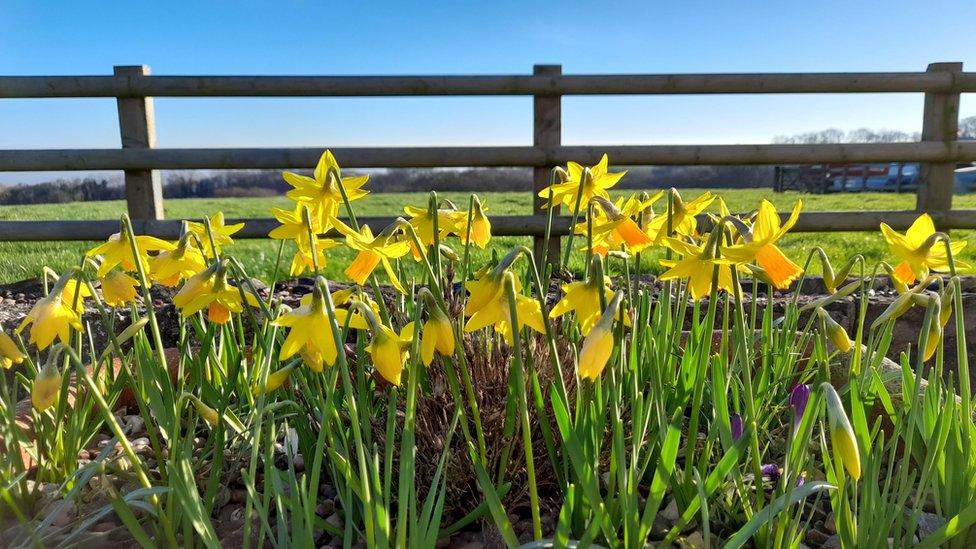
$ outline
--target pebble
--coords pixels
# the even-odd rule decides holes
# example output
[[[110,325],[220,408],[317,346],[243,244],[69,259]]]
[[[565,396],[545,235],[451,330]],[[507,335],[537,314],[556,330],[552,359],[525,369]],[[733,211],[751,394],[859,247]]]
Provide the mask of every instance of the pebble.
[[[78,515],[78,510],[73,502],[66,500],[58,500],[49,505],[46,509],[45,514],[52,513],[54,517],[51,524],[59,528],[67,526]]]
[[[143,434],[145,431],[145,421],[140,415],[128,415],[124,417],[125,427],[125,431],[129,436],[133,436]]]
[[[134,452],[137,453],[142,453],[150,450],[150,440],[146,437],[142,437],[132,440],[130,443]]]
[[[342,518],[337,513],[333,513],[325,519],[326,523],[330,525],[339,530],[342,530],[344,526],[344,522]]]
[[[834,514],[832,512],[825,518],[823,526],[823,530],[827,533],[831,535],[837,534]]]
[[[823,532],[815,529],[811,529],[806,533],[805,540],[809,543],[814,546],[822,546],[826,543],[830,536]]]
[[[318,516],[325,517],[329,516],[335,512],[335,505],[333,500],[327,499],[318,504],[316,508],[316,513]]]
[[[333,485],[329,483],[325,483],[320,485],[319,490],[319,495],[324,498],[333,500],[337,497],[337,492]]]
[[[117,527],[115,523],[111,522],[101,522],[94,525],[90,528],[90,531],[100,533],[105,532],[109,532]]]

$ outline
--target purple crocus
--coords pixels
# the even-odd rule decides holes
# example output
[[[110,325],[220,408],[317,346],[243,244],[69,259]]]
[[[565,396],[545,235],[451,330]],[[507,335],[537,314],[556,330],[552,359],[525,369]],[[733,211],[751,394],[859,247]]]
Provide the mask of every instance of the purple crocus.
[[[765,464],[761,466],[761,473],[764,478],[767,478],[771,481],[775,483],[779,480],[781,474],[781,470],[778,464],[773,463],[769,464]]]
[[[742,436],[744,428],[743,418],[738,414],[733,414],[730,420],[730,424],[733,441],[736,441]]]
[[[790,396],[790,404],[793,409],[794,419],[794,430],[798,429],[810,396],[810,386],[805,384],[801,384],[795,386],[792,390]]]

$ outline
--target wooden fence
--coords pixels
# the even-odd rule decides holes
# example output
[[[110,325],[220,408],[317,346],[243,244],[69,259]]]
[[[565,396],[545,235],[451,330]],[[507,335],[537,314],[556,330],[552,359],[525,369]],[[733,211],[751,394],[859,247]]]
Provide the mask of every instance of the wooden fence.
[[[606,151],[615,165],[859,164],[894,161],[922,163],[915,211],[804,212],[795,231],[875,231],[882,220],[902,229],[921,211],[929,212],[941,229],[976,228],[976,210],[952,210],[955,164],[976,160],[976,142],[957,141],[960,93],[976,91],[976,73],[962,72],[962,63],[933,63],[925,72],[863,73],[622,75],[563,75],[560,65],[536,65],[532,75],[468,76],[151,76],[146,66],[116,66],[112,76],[0,76],[0,98],[116,97],[121,139],[121,149],[0,150],[0,171],[125,170],[126,201],[137,232],[174,239],[180,231],[179,221],[164,221],[160,169],[306,168],[314,166],[323,148],[268,148],[156,149],[152,97],[365,96],[532,96],[534,101],[534,133],[532,146],[461,147],[331,148],[344,167],[532,167],[534,172],[534,215],[493,217],[494,234],[539,236],[544,233],[546,219],[536,192],[548,186],[551,168],[571,160],[592,165]],[[561,146],[561,97],[567,95],[706,94],[768,94],[773,93],[925,93],[921,141],[917,143],[594,146]],[[117,220],[98,221],[0,221],[0,241],[99,240],[118,230]],[[264,238],[276,222],[250,218],[240,237]],[[563,235],[570,229],[567,216],[556,217],[552,234]],[[391,218],[364,218],[366,222],[385,225]]]

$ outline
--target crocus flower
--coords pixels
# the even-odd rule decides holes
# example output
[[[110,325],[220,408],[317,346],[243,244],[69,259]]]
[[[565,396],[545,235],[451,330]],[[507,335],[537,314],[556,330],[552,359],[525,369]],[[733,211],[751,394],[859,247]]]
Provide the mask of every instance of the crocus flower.
[[[244,227],[244,223],[239,223],[226,226],[223,212],[218,212],[209,218],[210,230],[209,235],[203,222],[187,222],[186,227],[188,232],[195,234],[204,245],[204,252],[207,257],[213,258],[226,246],[233,244],[232,235],[238,232]],[[210,234],[214,238],[211,244]]]
[[[322,230],[328,229],[330,221],[338,215],[339,207],[343,204],[342,189],[344,189],[347,198],[350,202],[364,197],[369,193],[361,188],[368,181],[369,175],[342,177],[339,165],[331,151],[327,150],[321,156],[312,177],[285,171],[281,176],[294,188],[287,193],[288,197],[302,205],[309,207],[313,215],[321,225]],[[339,174],[338,178],[329,176],[330,171]]]
[[[97,272],[97,276],[102,276],[117,266],[121,266],[123,270],[131,272],[137,269],[136,263],[137,259],[133,254],[131,245],[127,233],[122,232],[111,235],[107,241],[87,251],[86,255],[90,257],[102,255],[102,261]],[[150,271],[148,251],[167,251],[175,249],[175,244],[150,236],[141,235],[135,237],[139,256],[138,261],[146,272]]]
[[[62,381],[61,375],[54,363],[57,362],[53,359],[49,358],[46,364],[38,373],[34,380],[31,390],[31,401],[33,406],[38,412],[42,412],[56,404],[59,398]]]
[[[750,234],[745,235],[745,242],[723,248],[721,255],[739,265],[755,261],[766,273],[776,288],[785,289],[801,275],[802,269],[790,260],[775,243],[791,228],[795,225],[802,207],[802,201],[797,201],[788,220],[781,224],[779,215],[775,207],[767,200],[762,200]]]
[[[855,481],[860,479],[861,473],[859,450],[854,432],[839,396],[836,391],[830,383],[824,382],[821,386],[824,392],[830,428],[831,441],[834,449],[850,475]]]
[[[760,469],[761,473],[764,478],[767,478],[774,483],[778,481],[782,473],[782,469],[780,468],[778,464],[773,463],[769,464],[763,464]]]
[[[949,263],[944,243],[938,239],[933,220],[926,212],[918,217],[904,234],[898,233],[885,223],[881,223],[880,228],[884,238],[892,254],[901,260],[892,273],[893,277],[906,284],[912,284],[915,280],[926,278],[931,271],[944,272],[949,270]],[[950,243],[953,256],[958,256],[967,244],[965,240]],[[964,262],[956,261],[956,269],[968,271],[973,268]]]
[[[733,441],[738,441],[741,437],[743,433],[744,429],[744,424],[742,416],[738,414],[733,414],[730,419],[730,425],[731,433]]]
[[[382,264],[393,286],[402,293],[406,293],[396,274],[391,261],[407,254],[411,250],[407,241],[398,241],[390,234],[391,228],[386,229],[375,237],[368,225],[363,225],[358,232],[337,219],[333,218],[332,223],[338,231],[345,235],[347,246],[360,252],[345,271],[346,275],[359,285],[363,285],[378,265]]]
[[[113,270],[105,275],[100,279],[103,299],[107,304],[113,307],[123,306],[128,303],[135,301],[139,284],[134,278],[118,270]]]
[[[806,384],[798,384],[791,390],[789,401],[793,411],[794,421],[794,430],[798,429],[806,408],[810,394],[810,386]]]
[[[612,353],[614,346],[613,325],[624,293],[618,290],[603,313],[600,319],[583,341],[579,357],[578,374],[580,378],[596,381],[601,375]]]
[[[552,202],[545,207],[554,207],[563,204],[574,210],[581,205],[585,205],[595,196],[609,198],[608,190],[615,185],[627,172],[608,172],[608,157],[605,153],[599,163],[589,168],[588,176],[584,177],[584,167],[576,162],[568,162],[566,172],[569,176],[566,181],[552,185],[537,193],[540,198],[548,198],[552,192]],[[582,193],[579,192],[582,183]],[[580,201],[576,202],[579,195]]]
[[[279,360],[284,361],[299,353],[306,353],[311,360],[305,361],[313,371],[321,372],[323,363],[330,366],[335,364],[338,352],[335,342],[330,320],[327,314],[326,303],[318,287],[311,293],[303,297],[298,308],[282,315],[274,321],[274,325],[290,328],[289,333],[280,349]]]
[[[55,285],[47,296],[38,300],[16,329],[17,334],[22,331],[30,324],[30,342],[35,344],[39,350],[46,349],[56,337],[63,343],[68,344],[70,340],[70,332],[71,328],[81,331],[83,328],[79,313],[65,298],[63,290],[69,280],[65,276]]]
[[[10,336],[5,331],[0,331],[0,368],[8,369],[15,364],[19,364],[24,360],[24,355]]]

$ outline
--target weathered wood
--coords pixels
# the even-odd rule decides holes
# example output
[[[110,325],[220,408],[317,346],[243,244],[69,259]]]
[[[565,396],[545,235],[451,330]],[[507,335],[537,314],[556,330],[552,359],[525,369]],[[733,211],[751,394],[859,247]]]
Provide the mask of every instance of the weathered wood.
[[[942,141],[950,150],[957,140],[960,95],[957,90],[948,93],[938,92],[925,93],[923,117],[922,139],[928,141]],[[955,162],[926,162],[920,168],[917,195],[916,210],[926,212],[951,210],[955,178]],[[962,72],[962,63],[934,63],[929,65],[928,72],[932,73],[945,74],[951,77]]]
[[[699,74],[526,75],[412,76],[154,76],[134,75],[100,76],[0,76],[0,98],[97,97],[336,96],[439,96],[544,95],[772,93],[837,93],[976,92],[976,73],[964,73],[955,79],[943,72],[896,72],[892,73],[823,73]]]
[[[895,161],[951,163],[976,160],[976,142],[959,142],[951,146],[936,140],[914,143],[862,144],[825,144],[687,145],[629,145],[537,147],[527,146],[475,147],[332,148],[342,167],[354,168],[377,167],[506,167],[510,166],[541,167],[564,164],[570,160],[592,165],[606,152],[615,165],[682,165],[841,164],[872,163]],[[183,169],[258,169],[303,168],[314,166],[321,153],[321,148],[226,148],[219,149],[82,149],[0,150],[0,171],[33,171]]]
[[[533,146],[547,148],[561,145],[561,96],[538,95],[533,98]],[[548,215],[545,206],[546,200],[537,195],[549,186],[552,170],[556,165],[534,166],[532,194],[533,214],[540,216]],[[539,263],[546,261],[555,266],[559,265],[560,251],[560,238],[550,236],[548,254],[545,248],[544,235],[534,237],[534,253]],[[562,65],[535,65],[533,74],[539,76],[556,76],[562,73]]]
[[[117,105],[122,149],[153,149],[156,143],[153,101],[151,97],[127,97],[117,99]],[[125,192],[129,216],[133,219],[163,219],[164,215],[161,176],[152,166],[146,166],[150,169],[125,169]],[[116,66],[114,70],[116,75],[128,76],[135,75],[149,75],[149,68],[145,66]]]
[[[102,240],[119,231],[119,222],[115,220],[62,220],[58,221],[0,221],[0,241],[93,241]],[[914,221],[918,214],[912,211],[849,211],[845,212],[803,212],[792,232],[818,232],[877,231],[880,223],[884,222],[899,230],[905,229]],[[525,215],[491,217],[494,236],[543,236],[546,224],[546,217]],[[147,234],[168,239],[178,239],[181,226],[180,220],[133,220],[133,229],[138,234]],[[976,229],[976,210],[953,210],[948,212],[933,212],[932,216],[938,226],[947,229]],[[248,239],[267,238],[267,234],[279,224],[276,220],[269,218],[228,219],[228,223],[245,222],[245,227],[233,238]],[[552,234],[558,236],[567,235],[572,218],[564,215],[553,218]],[[376,233],[394,221],[394,217],[362,217],[359,222],[369,225]],[[707,216],[701,216],[702,229],[706,229],[709,222]],[[788,213],[779,214],[785,219]],[[338,236],[334,231],[328,236]]]

